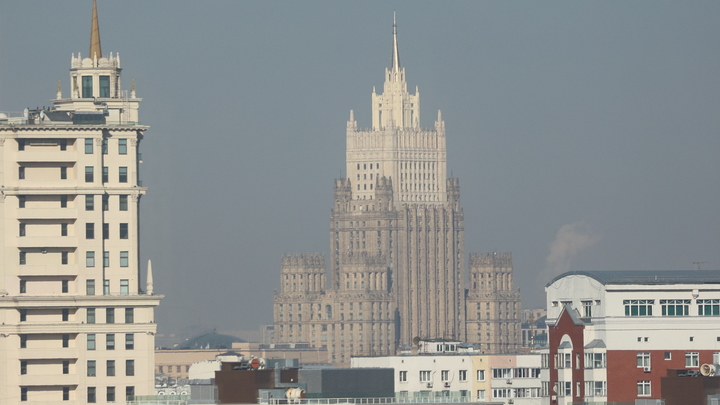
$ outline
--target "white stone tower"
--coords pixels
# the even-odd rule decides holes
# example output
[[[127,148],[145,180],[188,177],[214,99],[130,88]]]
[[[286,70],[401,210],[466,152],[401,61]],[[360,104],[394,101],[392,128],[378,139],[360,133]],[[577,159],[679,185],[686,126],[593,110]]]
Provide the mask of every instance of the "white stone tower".
[[[70,88],[65,99],[59,84],[53,108],[26,111],[19,117],[0,116],[0,179],[2,195],[0,202],[0,235],[2,247],[0,261],[0,377],[0,403],[99,403],[124,402],[128,396],[154,394],[154,310],[163,296],[148,294],[142,290],[139,251],[139,199],[146,191],[139,179],[139,144],[148,127],[140,125],[138,115],[139,101],[134,90],[122,90],[120,60],[117,54],[104,55],[101,50],[96,1],[93,1],[90,57],[71,56]]]

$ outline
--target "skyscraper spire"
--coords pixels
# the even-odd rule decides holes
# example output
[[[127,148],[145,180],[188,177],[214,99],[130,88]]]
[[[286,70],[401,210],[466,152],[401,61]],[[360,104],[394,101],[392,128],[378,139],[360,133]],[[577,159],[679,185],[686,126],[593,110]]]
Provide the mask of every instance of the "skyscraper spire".
[[[96,0],[93,0],[93,8],[92,15],[91,32],[90,47],[89,58],[94,59],[98,59],[102,57],[100,37],[97,8]]]
[[[400,68],[400,64],[399,51],[397,37],[397,32],[396,15],[394,10],[393,19],[393,45],[391,61],[391,72],[398,72]]]

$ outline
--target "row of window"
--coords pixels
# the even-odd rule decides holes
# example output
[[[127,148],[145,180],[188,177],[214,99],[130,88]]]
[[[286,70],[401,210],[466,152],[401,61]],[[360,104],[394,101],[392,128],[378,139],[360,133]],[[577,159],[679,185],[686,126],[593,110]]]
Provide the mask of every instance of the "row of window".
[[[119,251],[119,267],[129,267],[129,251]],[[95,251],[86,251],[86,267],[95,267]],[[19,251],[19,265],[27,265],[27,251]],[[110,267],[110,251],[103,251],[103,267]],[[66,266],[69,262],[69,251],[61,251],[61,264]]]
[[[662,316],[690,316],[690,309],[691,299],[662,299],[660,302]],[[637,300],[623,300],[625,312],[625,316],[652,316],[655,300],[651,299],[639,299]],[[720,316],[720,299],[696,299],[697,309],[697,316]]]
[[[540,368],[492,368],[492,379],[525,378],[540,378]],[[432,370],[419,370],[419,382],[432,382]],[[440,370],[440,381],[447,382],[451,381],[451,374],[450,370]],[[467,370],[458,370],[458,382],[467,382]],[[485,370],[476,370],[476,381],[486,381]],[[399,382],[408,382],[408,371],[399,371],[398,378]]]
[[[94,150],[94,138],[85,138],[84,146],[84,150],[85,154],[93,154]],[[118,138],[118,154],[123,155],[127,154],[127,138]],[[108,154],[108,144],[107,139],[102,139],[102,154]]]
[[[86,308],[86,320],[88,324],[96,324],[96,308]],[[111,324],[115,323],[115,308],[105,308],[105,323]],[[125,308],[125,323],[134,323],[134,308]],[[133,334],[126,334],[126,344],[128,341],[133,342]]]
[[[118,167],[118,183],[128,183],[128,167],[124,166]],[[94,182],[95,175],[94,174],[94,166],[85,166],[85,182],[90,183]],[[102,169],[102,183],[109,183],[109,167],[105,166]],[[68,166],[60,166],[60,180],[68,180]],[[18,179],[26,179],[26,166],[18,166]]]
[[[128,211],[128,195],[118,195],[118,207],[119,211]],[[85,195],[85,211],[93,211],[95,206],[94,199],[94,195]],[[102,211],[109,211],[110,202],[110,196],[105,193],[102,197]],[[18,195],[18,208],[26,208],[27,197],[23,195]],[[60,208],[67,208],[67,195],[60,195]]]
[[[96,342],[96,334],[87,334],[87,350],[96,350],[97,347]],[[115,334],[106,334],[106,350],[115,350]],[[125,350],[134,350],[134,334],[125,334]]]
[[[97,403],[97,387],[88,387],[87,392],[87,403]],[[106,387],[106,398],[107,402],[116,402],[116,387]],[[21,387],[20,397],[20,401],[24,402],[28,401],[28,394],[31,389],[27,387]],[[62,401],[70,401],[70,397],[71,387],[62,387]],[[126,399],[129,401],[134,398],[135,392],[134,386],[126,386]],[[42,392],[43,400],[47,400],[48,392]]]
[[[125,376],[135,376],[135,361],[131,359],[125,360]],[[87,360],[87,377],[93,377],[97,375],[97,371],[96,360]],[[110,377],[116,375],[116,369],[115,360],[106,360],[106,376]]]
[[[119,239],[129,239],[129,223],[119,223]],[[85,232],[86,239],[95,239],[95,223],[86,223]],[[102,223],[102,233],[103,239],[110,239],[110,223]]]

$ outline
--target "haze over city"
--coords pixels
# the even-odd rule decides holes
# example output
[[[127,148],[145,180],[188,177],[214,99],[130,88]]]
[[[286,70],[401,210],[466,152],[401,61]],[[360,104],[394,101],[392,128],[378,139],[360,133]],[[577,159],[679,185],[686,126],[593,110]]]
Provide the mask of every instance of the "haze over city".
[[[720,266],[719,164],[720,50],[717,46],[718,2],[478,2],[420,3],[403,1],[363,3],[308,2],[298,3],[242,2],[99,1],[103,51],[121,53],[125,87],[135,78],[138,97],[144,98],[139,119],[149,127],[142,144],[141,178],[149,193],[142,198],[141,255],[153,261],[156,293],[166,295],[155,315],[162,333],[213,328],[224,331],[251,330],[272,322],[272,295],[279,286],[280,257],[284,252],[329,252],[328,223],[334,178],[344,176],[345,129],[351,108],[360,127],[369,127],[371,88],[382,86],[384,69],[390,64],[392,13],[397,10],[400,56],[410,87],[419,86],[421,125],[431,127],[440,108],[447,128],[448,168],[460,181],[465,215],[465,252],[511,251],[524,307],[544,306],[544,285],[561,272],[571,270],[671,270],[716,269]],[[7,1],[0,8],[0,111],[19,111],[55,97],[57,79],[67,92],[70,53],[87,54],[89,7],[49,1]]]

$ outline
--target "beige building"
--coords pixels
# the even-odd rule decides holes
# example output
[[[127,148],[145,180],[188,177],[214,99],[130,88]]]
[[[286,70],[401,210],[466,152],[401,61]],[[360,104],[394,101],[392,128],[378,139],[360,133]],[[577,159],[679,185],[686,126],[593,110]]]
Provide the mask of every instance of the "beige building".
[[[122,90],[119,55],[102,54],[96,8],[93,4],[92,34],[89,57],[71,56],[70,87],[64,97],[59,83],[52,108],[0,115],[0,180],[2,187],[0,234],[2,250],[0,267],[0,403],[66,403],[75,404],[123,402],[128,396],[153,394],[154,309],[162,297],[153,294],[150,268],[146,291],[141,289],[139,254],[138,217],[139,199],[146,192],[139,180],[139,144],[147,127],[139,124],[138,109],[140,100],[133,91]]]
[[[305,342],[312,347],[328,348],[331,364],[347,365],[352,355],[394,355],[398,347],[411,344],[419,339],[445,338],[475,341],[476,320],[470,328],[466,323],[466,300],[464,258],[464,214],[459,202],[460,190],[458,179],[447,177],[445,124],[439,111],[433,128],[420,128],[419,92],[408,93],[405,70],[400,64],[397,29],[394,23],[391,65],[385,71],[383,93],[372,92],[372,127],[365,129],[359,128],[352,111],[347,125],[346,146],[346,178],[336,179],[330,225],[330,263],[320,254],[289,255],[282,258],[281,289],[275,296],[275,342],[280,343]],[[483,336],[481,341],[496,351],[511,350],[516,346],[519,303],[519,295],[512,292],[512,266],[510,261],[498,272],[487,270],[487,274],[501,281],[490,290],[471,288],[472,305],[493,302],[493,345]]]

